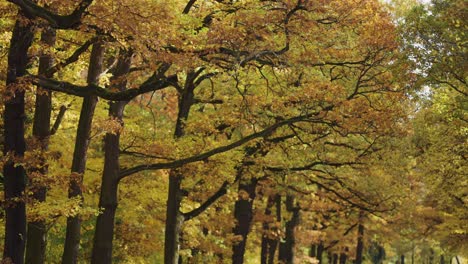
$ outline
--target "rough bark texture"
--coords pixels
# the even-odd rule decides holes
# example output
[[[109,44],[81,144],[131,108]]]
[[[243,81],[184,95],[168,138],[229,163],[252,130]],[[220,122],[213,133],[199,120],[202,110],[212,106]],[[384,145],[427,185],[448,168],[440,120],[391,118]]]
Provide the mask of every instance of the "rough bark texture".
[[[120,167],[119,163],[120,143],[120,131],[114,131],[111,133],[106,133],[104,141],[104,148],[105,154],[104,167],[100,193],[99,206],[104,211],[97,218],[96,227],[94,236],[91,263],[100,264],[107,264],[112,263],[112,255],[114,228],[115,215],[118,204],[118,199],[117,195],[118,189],[118,178]],[[115,71],[113,72],[114,80],[117,80],[128,73],[131,65],[131,54],[123,54],[119,59]],[[120,123],[123,127],[123,111],[127,102],[110,102],[109,113],[109,117]],[[114,85],[121,91],[126,90],[126,81],[122,81]]]
[[[42,90],[38,86],[36,94],[36,98],[33,128],[33,136],[35,140],[39,145],[41,163],[37,169],[35,169],[38,175],[46,175],[48,170],[44,153],[48,150],[51,122],[51,108],[52,103],[51,96],[51,92],[46,90]],[[47,240],[47,234],[44,220],[33,221],[28,223],[27,231],[26,264],[41,264],[45,262],[45,253]],[[46,187],[41,181],[41,179],[30,179],[31,186],[33,191],[33,198],[40,203],[46,201]],[[51,47],[55,45],[56,34],[54,29],[49,27],[44,29],[41,35],[41,43],[47,47]],[[53,77],[46,75],[46,71],[53,65],[53,59],[51,55],[46,53],[41,56],[39,60],[39,75],[46,77]]]
[[[285,243],[280,243],[279,260],[284,262],[282,263],[292,264],[294,259],[295,234],[295,228],[299,225],[300,221],[300,208],[294,205],[294,197],[289,195],[286,198],[286,210],[292,213],[291,219],[286,223],[285,238]]]
[[[234,229],[234,234],[242,237],[241,241],[233,246],[233,250],[232,261],[233,264],[239,264],[243,263],[246,243],[247,237],[250,230],[251,223],[253,218],[253,202],[255,198],[256,194],[255,192],[257,184],[257,179],[252,179],[247,182],[239,184],[239,197],[235,204],[234,214],[236,221],[236,225]]]
[[[83,175],[86,169],[87,153],[92,121],[97,101],[97,96],[88,96],[83,99],[81,111],[78,125],[72,164],[71,175],[69,190],[69,197],[74,198],[78,197],[82,200],[82,192],[81,187],[83,180]],[[81,220],[79,215],[67,218],[67,225],[64,252],[62,258],[62,264],[76,264],[78,259],[80,239]],[[103,43],[99,42],[94,44],[91,54],[89,66],[87,82],[91,84],[97,83],[102,70],[102,66],[104,51]]]
[[[12,34],[8,56],[8,63],[6,84],[7,86],[7,93],[10,97],[6,98],[3,116],[4,120],[4,147],[3,151],[4,155],[10,154],[11,158],[4,164],[3,172],[4,180],[5,216],[4,260],[8,259],[15,264],[20,264],[24,263],[24,254],[26,238],[26,219],[25,204],[21,199],[17,201],[11,201],[15,198],[21,198],[22,194],[25,189],[26,179],[24,168],[21,166],[16,166],[13,157],[22,158],[25,152],[24,125],[25,111],[24,90],[16,89],[14,85],[18,77],[24,76],[29,61],[27,53],[33,38],[33,27],[32,22],[19,13]]]

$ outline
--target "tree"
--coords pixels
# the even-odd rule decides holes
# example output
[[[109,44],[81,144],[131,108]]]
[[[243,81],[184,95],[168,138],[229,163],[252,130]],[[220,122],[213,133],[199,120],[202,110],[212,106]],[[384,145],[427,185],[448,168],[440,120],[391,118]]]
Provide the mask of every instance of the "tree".
[[[463,1],[432,1],[430,5],[421,5],[414,8],[407,14],[401,27],[407,32],[403,37],[405,50],[414,62],[415,72],[421,91],[419,95],[418,108],[414,116],[414,134],[412,138],[415,149],[416,171],[415,173],[426,191],[422,193],[425,199],[421,207],[421,215],[427,222],[427,232],[433,233],[442,248],[449,248],[456,251],[463,251],[464,245],[455,241],[465,240],[466,232],[459,232],[461,226],[466,225],[464,213],[466,206],[466,192],[462,190],[464,186],[463,177],[465,155],[463,151],[466,135],[462,128],[466,120],[467,85],[466,80],[466,60],[467,52],[465,42],[466,38],[465,33],[467,26],[464,18],[466,14]],[[437,208],[435,212],[429,208]],[[444,232],[439,233],[443,228]],[[443,237],[438,237],[437,233]]]
[[[51,92],[46,90],[41,90],[39,87],[36,93],[36,101],[34,114],[33,135],[39,153],[38,158],[39,161],[36,167],[32,171],[28,172],[32,188],[34,191],[33,198],[38,202],[43,202],[46,200],[47,186],[43,179],[45,174],[47,174],[47,152],[49,144],[49,138],[51,135],[51,113],[52,103]],[[28,222],[27,233],[26,263],[44,263],[46,251],[46,241],[47,233],[45,219]],[[55,45],[56,37],[56,31],[50,27],[45,29],[41,34],[41,40],[47,48],[51,48]],[[39,75],[45,75],[47,70],[54,65],[52,55],[45,52],[40,58],[38,71]],[[50,75],[44,77],[51,77]]]
[[[176,1],[171,5],[158,1],[84,1],[76,6],[66,2],[53,5],[62,15],[27,0],[10,0],[15,6],[38,21],[40,26],[57,28],[56,64],[48,67],[45,74],[34,74],[32,69],[22,81],[37,85],[46,90],[69,94],[71,98],[83,98],[81,114],[72,109],[68,112],[72,118],[80,116],[71,170],[70,196],[80,201],[70,209],[53,214],[53,247],[57,249],[62,231],[61,215],[69,217],[63,263],[76,263],[79,257],[80,215],[85,215],[86,207],[100,207],[94,230],[94,215],[83,222],[82,257],[87,262],[89,251],[92,263],[109,263],[142,253],[140,261],[162,262],[161,252],[164,243],[165,263],[174,263],[193,256],[226,262],[232,249],[232,261],[239,264],[255,250],[264,232],[251,232],[252,228],[266,222],[255,213],[272,195],[286,199],[286,206],[276,205],[277,221],[285,224],[278,234],[285,234],[281,249],[281,259],[290,263],[302,257],[300,248],[310,246],[311,241],[305,242],[299,231],[308,229],[328,236],[317,240],[317,257],[327,250],[335,261],[345,262],[353,255],[356,244],[359,211],[382,216],[399,203],[394,176],[386,166],[390,163],[393,170],[403,163],[382,162],[387,157],[391,158],[392,138],[402,135],[406,98],[402,92],[407,84],[400,58],[391,17],[378,1],[209,1]],[[274,259],[279,235],[269,242],[269,261]],[[96,103],[98,97],[109,101],[108,118],[101,122],[104,104]],[[312,215],[316,221],[313,225],[298,219]],[[113,248],[127,248],[127,256],[121,251],[113,255]],[[93,131],[104,135],[104,146],[97,138]],[[86,172],[84,165],[88,157],[92,165]],[[52,198],[59,190],[50,184]],[[165,226],[165,239],[162,243],[161,226]],[[325,211],[310,212],[321,206],[327,207]],[[128,215],[131,210],[137,214],[131,221]],[[88,81],[81,80],[84,72],[88,72]],[[50,173],[60,171],[51,164]],[[240,183],[236,193],[230,186]],[[92,247],[88,234],[94,232]],[[67,136],[75,132],[74,128],[68,129]],[[365,235],[375,231],[366,227]],[[68,167],[63,157],[61,167]],[[319,195],[323,201],[313,200]]]
[[[25,204],[22,197],[26,184],[26,175],[23,166],[14,164],[24,156],[26,146],[24,136],[25,136],[24,125],[25,106],[24,101],[24,88],[17,84],[17,78],[24,76],[29,62],[28,51],[33,39],[33,28],[31,17],[27,17],[24,13],[19,12],[17,18],[13,31],[8,54],[8,63],[5,95],[7,95],[3,116],[4,120],[4,155],[9,157],[7,162],[3,165],[4,185],[4,196],[7,203],[5,212],[6,216],[5,231],[5,243],[3,257],[5,260],[20,264],[24,263],[24,257],[26,230],[26,217]]]
[[[414,62],[417,68],[416,72],[422,85],[427,85],[435,87],[441,86],[447,86],[463,96],[467,96],[466,70],[467,66],[467,48],[465,43],[466,39],[465,33],[468,27],[465,21],[466,16],[466,12],[463,1],[437,1],[431,1],[431,5],[420,5],[415,7],[402,21],[402,30],[406,32],[403,36],[405,49],[409,56]]]

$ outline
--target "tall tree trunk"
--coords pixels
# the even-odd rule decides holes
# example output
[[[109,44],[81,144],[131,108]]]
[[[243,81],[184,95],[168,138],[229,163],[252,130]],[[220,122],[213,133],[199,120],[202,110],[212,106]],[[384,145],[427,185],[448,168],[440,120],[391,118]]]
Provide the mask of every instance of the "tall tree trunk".
[[[97,100],[97,96],[86,96],[83,101],[78,126],[73,157],[70,182],[68,194],[69,198],[77,198],[83,200],[81,186],[83,182],[83,175],[86,168],[87,154],[90,138],[91,127]],[[68,217],[67,222],[66,234],[64,250],[62,257],[62,264],[76,264],[78,259],[80,239],[81,220],[79,215]],[[104,54],[104,46],[102,42],[98,42],[93,45],[90,59],[87,80],[88,84],[96,84],[102,71],[102,65]]]
[[[341,253],[340,255],[339,262],[341,264],[346,264],[347,259],[347,255],[345,253]]]
[[[332,264],[333,263],[334,264],[338,264],[338,254],[333,254]]]
[[[27,52],[32,43],[33,35],[33,23],[20,12],[13,30],[8,53],[8,60],[6,86],[6,93],[8,96],[5,101],[5,106],[3,115],[4,121],[4,147],[3,152],[5,156],[11,155],[4,165],[3,169],[4,183],[5,213],[6,218],[5,226],[4,249],[3,258],[17,264],[23,264],[26,239],[26,217],[25,204],[21,196],[25,189],[26,179],[24,168],[20,165],[16,165],[13,157],[22,158],[25,152],[24,125],[25,109],[24,90],[14,86],[17,78],[24,76],[29,61]]]
[[[430,264],[434,264],[435,252],[432,248],[430,249],[429,262]]]
[[[283,263],[292,264],[294,260],[294,256],[295,236],[295,228],[299,225],[300,221],[300,208],[294,204],[294,197],[289,194],[286,198],[286,211],[292,212],[292,216],[290,220],[286,223],[285,242],[280,244],[280,251],[279,260],[285,262]]]
[[[180,240],[184,216],[180,210],[180,206],[183,196],[183,191],[181,188],[181,184],[183,179],[183,175],[179,169],[175,169],[171,171],[169,179],[169,187],[166,211],[165,236],[165,241],[164,258],[165,264],[177,264],[179,261]],[[194,104],[194,91],[195,87],[193,83],[196,76],[192,71],[187,75],[187,79],[182,94],[180,95],[178,107],[178,115],[175,128],[174,137],[179,138],[185,134],[184,125],[189,115],[191,106]]]
[[[358,234],[357,238],[356,255],[355,264],[362,264],[362,261],[364,246],[363,242],[364,238],[364,227],[363,223],[364,219],[364,215],[363,211],[360,211],[359,215]]]
[[[323,258],[324,246],[323,242],[320,242],[320,243],[317,248],[317,260],[320,262],[318,263],[323,263]]]
[[[184,218],[180,210],[180,206],[183,196],[181,188],[182,176],[178,170],[173,170],[170,175],[169,182],[169,188],[167,206],[166,226],[165,231],[165,247],[164,254],[165,264],[177,264],[179,260],[180,241],[180,237],[182,225],[184,221]]]
[[[236,221],[236,225],[234,229],[234,234],[242,237],[242,240],[233,246],[233,250],[232,261],[233,264],[243,264],[247,237],[250,230],[251,223],[253,218],[253,204],[256,194],[255,192],[257,184],[257,179],[252,179],[245,183],[241,182],[240,181],[238,191],[239,195],[238,199],[235,204],[234,214]],[[242,174],[242,171],[238,172]]]
[[[415,249],[414,245],[412,249],[411,260],[411,264],[414,264],[414,261],[415,257],[414,259],[415,255],[414,257],[415,253]]]
[[[40,158],[41,162],[35,170],[39,175],[46,175],[48,170],[44,154],[48,150],[51,122],[50,123],[51,113],[51,91],[43,90],[37,87],[33,129],[33,139],[39,143]],[[41,264],[45,262],[46,238],[47,234],[44,220],[38,220],[28,223],[27,231],[26,263],[31,264]],[[44,178],[40,176],[35,183],[35,179],[31,179],[34,199],[39,202],[44,202],[46,199],[46,187],[40,178]],[[39,75],[49,78],[53,76],[47,76],[46,72],[53,64],[53,57],[48,53],[44,53],[39,60]],[[56,33],[50,26],[43,30],[41,37],[41,43],[47,47],[52,47],[55,45]]]
[[[405,255],[403,254],[401,254],[400,259],[401,264],[405,264]]]
[[[120,147],[120,135],[121,131],[114,131],[106,133],[104,140],[104,146],[105,156],[99,203],[99,207],[104,211],[97,218],[96,227],[94,236],[91,263],[96,264],[108,264],[112,263],[112,255],[114,228],[115,215],[118,204],[118,199],[117,195],[118,189],[118,177],[120,169],[119,161]],[[131,64],[131,53],[120,55],[116,68],[113,74],[113,80],[117,81],[125,76],[129,72]],[[120,123],[123,128],[123,114],[125,106],[127,102],[110,102],[109,113],[108,117]],[[126,90],[126,80],[118,82],[115,86],[120,91]]]
[[[312,244],[310,249],[309,256],[315,258],[317,257],[317,247],[319,247],[315,244]]]
[[[262,238],[261,255],[261,264],[274,264],[274,258],[278,243],[278,239],[274,237],[269,237],[266,233],[271,232],[277,230],[272,230],[268,223],[264,222],[263,225],[263,230],[264,234]],[[281,221],[281,199],[280,195],[277,194],[273,196],[269,196],[267,202],[267,206],[265,210],[265,215],[271,215],[271,209],[274,205],[276,209],[276,214],[275,221],[277,222]],[[273,228],[277,229],[276,224]],[[279,208],[278,206],[279,203]]]

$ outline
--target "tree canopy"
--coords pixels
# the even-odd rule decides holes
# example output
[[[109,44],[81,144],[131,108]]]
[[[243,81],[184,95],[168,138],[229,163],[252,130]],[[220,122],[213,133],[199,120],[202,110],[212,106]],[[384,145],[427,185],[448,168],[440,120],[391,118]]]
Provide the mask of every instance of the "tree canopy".
[[[466,154],[467,144],[467,100],[466,5],[463,0],[404,1],[352,0],[215,1],[103,0],[57,1],[8,0],[0,3],[0,88],[2,92],[2,190],[0,222],[4,225],[3,263],[166,263],[343,263],[443,263],[462,260],[468,250]]]

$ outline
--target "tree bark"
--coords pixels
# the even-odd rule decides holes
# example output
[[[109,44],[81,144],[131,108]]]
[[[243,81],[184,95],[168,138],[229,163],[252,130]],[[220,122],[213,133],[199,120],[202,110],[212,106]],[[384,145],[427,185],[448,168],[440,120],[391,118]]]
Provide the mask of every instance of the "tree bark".
[[[315,244],[312,244],[310,249],[309,256],[315,258],[317,257],[317,247],[319,247]]]
[[[35,141],[39,142],[40,159],[41,161],[38,168],[34,169],[39,175],[46,175],[48,170],[46,159],[43,154],[48,150],[51,124],[51,108],[52,103],[51,96],[51,92],[47,90],[42,90],[39,86],[36,95],[33,129],[33,136]],[[26,263],[31,264],[41,264],[45,262],[45,254],[47,239],[46,225],[44,220],[39,220],[28,223],[27,231]],[[40,203],[46,201],[46,187],[39,177],[35,183],[35,179],[31,179],[33,193],[32,198]],[[39,58],[39,75],[49,78],[53,76],[47,76],[46,72],[53,64],[53,59],[50,54],[46,53]],[[47,47],[52,47],[55,45],[56,33],[54,29],[48,27],[43,30],[41,37],[41,43]]]
[[[364,215],[363,211],[360,211],[359,215],[358,234],[357,238],[356,255],[355,264],[362,264],[362,261],[364,246],[363,242],[364,238],[364,227],[363,223],[364,219]]]
[[[13,30],[8,53],[8,60],[6,86],[6,92],[9,97],[5,99],[5,106],[3,115],[4,121],[4,147],[3,152],[5,156],[11,155],[4,165],[3,169],[4,183],[5,213],[5,226],[4,249],[3,259],[8,260],[16,264],[23,264],[26,239],[26,217],[25,204],[22,198],[26,183],[26,176],[23,166],[15,164],[14,157],[21,159],[24,155],[25,149],[25,141],[24,137],[25,133],[24,126],[25,111],[24,90],[14,85],[18,78],[25,75],[29,61],[27,52],[32,43],[33,35],[33,23],[20,12]]]
[[[274,258],[278,244],[278,239],[269,237],[265,233],[262,238],[261,251],[261,264],[274,264]],[[277,222],[281,221],[281,199],[280,195],[277,194],[273,196],[269,196],[267,202],[267,206],[265,210],[265,215],[271,215],[271,209],[274,205],[276,208],[276,214],[275,221]],[[271,232],[270,227],[267,223],[263,223],[263,233]],[[279,202],[279,207],[277,206]],[[275,231],[277,230],[272,230]]]
[[[255,192],[257,184],[257,179],[252,179],[245,183],[239,183],[239,195],[238,199],[235,204],[234,214],[236,221],[236,225],[233,231],[235,235],[241,236],[242,240],[233,246],[233,250],[232,261],[233,264],[242,264],[244,260],[244,256],[247,237],[250,230],[251,223],[253,218],[253,202],[255,198],[256,194]],[[238,172],[242,174],[242,171]]]
[[[165,264],[177,264],[179,260],[180,241],[180,237],[182,225],[184,221],[184,218],[180,210],[180,206],[183,196],[181,188],[182,176],[177,170],[173,170],[170,175],[169,182],[169,188],[167,206],[166,226],[165,231],[165,247],[164,254]]]
[[[292,212],[292,216],[290,220],[286,223],[285,238],[285,242],[280,244],[280,249],[279,260],[284,262],[282,263],[292,264],[294,260],[295,235],[295,228],[299,225],[300,219],[300,208],[294,204],[294,197],[289,194],[286,198],[286,211]]]
[[[320,242],[320,243],[317,248],[317,260],[320,262],[318,263],[323,263],[323,258],[324,246],[323,242]]]
[[[91,127],[97,100],[97,96],[86,96],[83,101],[78,126],[73,157],[70,182],[68,194],[69,198],[76,198],[83,199],[81,187],[83,180],[83,175],[86,168],[87,154],[90,138]],[[67,222],[66,234],[64,250],[62,257],[62,264],[76,264],[78,259],[80,239],[81,220],[79,215],[68,217]],[[102,66],[104,51],[104,46],[102,42],[98,42],[93,45],[91,54],[88,72],[87,82],[91,84],[96,84],[102,71]]]
[[[184,220],[184,216],[180,210],[180,206],[183,196],[183,191],[181,188],[181,184],[183,179],[183,175],[179,169],[175,169],[171,171],[169,179],[169,187],[166,211],[165,234],[165,241],[164,258],[165,264],[177,264],[179,261],[179,257],[181,230]],[[180,95],[178,107],[178,115],[175,128],[174,137],[179,138],[185,135],[184,127],[189,115],[191,106],[194,104],[194,91],[195,87],[193,83],[196,76],[192,71],[187,75],[187,79],[182,94]]]
[[[95,232],[93,242],[92,256],[91,263],[96,264],[108,264],[112,263],[112,256],[114,229],[114,223],[116,211],[118,204],[118,177],[120,169],[119,161],[120,147],[120,135],[121,131],[113,131],[106,133],[104,140],[104,153],[105,151],[103,176],[102,176],[99,206],[103,211],[97,218]],[[113,79],[118,80],[123,77],[129,72],[131,64],[131,54],[127,53],[120,56],[117,63],[116,69],[113,73]],[[123,114],[126,102],[118,101],[120,102],[110,102],[109,111],[109,118],[119,122],[123,128]],[[120,91],[126,90],[126,80],[118,82],[115,86]]]

